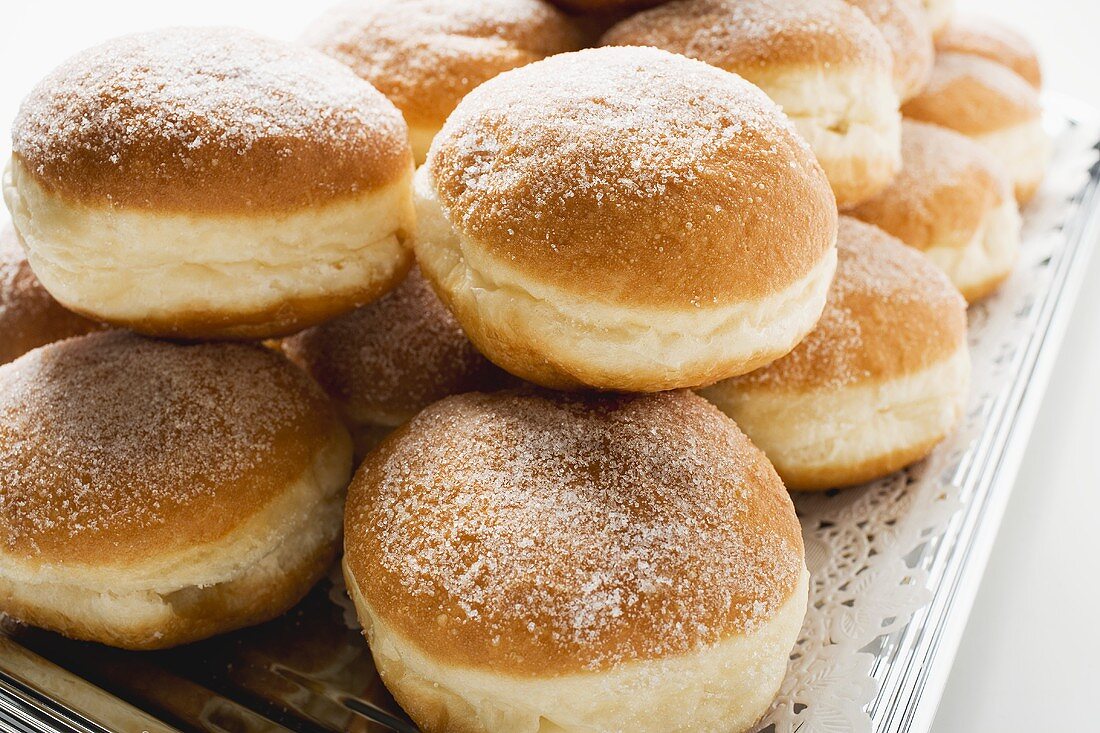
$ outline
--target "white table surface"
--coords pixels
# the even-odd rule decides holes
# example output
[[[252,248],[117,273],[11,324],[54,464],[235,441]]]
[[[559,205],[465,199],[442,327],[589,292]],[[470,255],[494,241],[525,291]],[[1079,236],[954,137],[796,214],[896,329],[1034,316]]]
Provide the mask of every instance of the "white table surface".
[[[1095,258],[1053,378],[934,725],[936,733],[1096,729],[1096,713],[1090,710],[1100,679],[1100,636],[1094,628],[1100,593],[1094,562],[1100,551],[1100,314],[1100,258]],[[185,3],[109,0],[94,2],[25,1],[6,4],[0,26],[0,154],[7,155],[10,123],[22,95],[41,76],[71,52],[116,34],[171,24],[236,24],[290,39],[315,12],[313,4],[246,0],[189,0]],[[1067,92],[1100,107],[1100,3],[1095,0],[958,0],[961,10],[995,16],[1025,31],[1041,49],[1048,88]]]

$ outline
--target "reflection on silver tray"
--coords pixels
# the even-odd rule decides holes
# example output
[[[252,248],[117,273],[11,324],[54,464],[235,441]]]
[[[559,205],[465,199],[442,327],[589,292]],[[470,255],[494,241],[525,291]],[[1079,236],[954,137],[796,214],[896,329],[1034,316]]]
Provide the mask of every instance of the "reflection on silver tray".
[[[929,460],[890,479],[843,493],[801,497],[796,501],[805,526],[817,607],[811,609],[784,687],[765,725],[779,733],[790,730],[927,731],[1007,498],[1090,251],[1100,227],[1100,122],[1066,100],[1050,99],[1049,125],[1057,140],[1055,165],[1040,200],[1026,212],[1024,257],[1005,293],[971,312],[976,385],[966,426]],[[8,624],[0,632],[0,731],[165,732],[355,731],[415,733],[415,729],[381,686],[337,576],[330,578],[288,615],[262,626],[174,650],[151,653],[122,652]],[[894,576],[874,576],[891,550],[897,553]]]

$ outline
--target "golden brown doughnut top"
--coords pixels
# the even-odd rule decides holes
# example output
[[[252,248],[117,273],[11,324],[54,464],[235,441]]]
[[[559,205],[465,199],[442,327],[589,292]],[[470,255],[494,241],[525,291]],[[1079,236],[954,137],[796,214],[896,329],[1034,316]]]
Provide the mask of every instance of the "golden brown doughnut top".
[[[347,65],[387,96],[405,115],[410,124],[440,125],[461,99],[479,84],[505,71],[556,54],[582,48],[583,36],[575,22],[542,0],[350,0],[328,11],[308,29],[302,40]]]
[[[513,392],[453,396],[431,406],[391,436],[364,462],[352,484],[346,509],[346,560],[370,606],[384,621],[438,661],[524,675],[606,669],[622,662],[683,654],[753,630],[772,617],[796,588],[803,565],[802,537],[790,499],[770,463],[729,418],[687,390],[640,396],[567,396],[552,392]]]
[[[991,19],[964,18],[952,20],[936,37],[936,49],[940,52],[953,52],[980,56],[1005,66],[1014,71],[1036,88],[1042,85],[1041,67],[1035,50],[1027,38],[1013,30]]]
[[[679,0],[632,16],[612,27],[601,40],[604,45],[627,46],[653,46],[703,61],[737,73],[751,80],[766,75],[783,66],[838,72],[852,66],[889,67],[890,53],[877,30],[862,14],[841,0]]]
[[[279,355],[261,347],[236,344],[177,345],[116,331],[72,339],[38,349],[0,368],[0,551],[43,563],[125,566],[219,540],[265,508],[310,466],[317,451],[330,440],[339,423],[323,394],[303,373]]]
[[[395,425],[408,419],[428,405],[451,394],[493,388],[502,385],[508,377],[475,349],[453,316],[435,294],[417,267],[413,269],[403,283],[379,300],[321,326],[310,329],[283,341],[284,353],[312,374],[325,390],[357,421]]]
[[[504,74],[479,87],[462,101],[434,142],[427,163],[450,224],[495,259],[539,282],[610,302],[689,308],[716,306],[774,293],[807,276],[830,248],[835,234],[835,198],[812,152],[773,103],[761,91],[735,75],[655,48],[600,48],[559,55]]]
[[[102,329],[104,326],[69,311],[63,307],[45,290],[31,270],[13,227],[8,222],[0,226],[0,364],[10,362],[30,350],[56,341]]]
[[[312,206],[379,188],[406,174],[411,160],[407,128],[397,109],[376,90],[339,63],[314,50],[230,28],[173,28],[121,37],[78,54],[45,77],[24,100],[13,126],[13,157],[48,190],[67,199],[96,206],[122,206],[158,211],[212,213],[268,212]]]
[[[890,186],[881,193],[847,212],[855,217],[879,227],[911,246],[923,250],[936,246],[964,247],[969,245],[991,211],[1012,197],[1011,184],[995,159],[983,147],[961,134],[938,126],[904,120],[902,130],[902,169]]]
[[[912,119],[945,126],[968,135],[981,135],[1037,120],[1041,115],[1041,107],[1037,91],[1027,81],[1005,66],[975,55],[948,52],[937,54],[931,79],[923,92],[905,103],[902,108],[903,115]]]
[[[788,355],[759,370],[730,381],[749,388],[798,391],[873,383],[917,373],[951,357],[966,341],[966,303],[948,277],[927,258],[876,227],[842,215],[838,235],[838,265],[823,314],[814,331]]]

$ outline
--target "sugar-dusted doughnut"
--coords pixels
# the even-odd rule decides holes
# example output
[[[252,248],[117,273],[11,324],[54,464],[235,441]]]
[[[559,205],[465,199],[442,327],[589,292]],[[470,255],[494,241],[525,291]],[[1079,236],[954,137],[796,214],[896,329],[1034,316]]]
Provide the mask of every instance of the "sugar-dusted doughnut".
[[[964,410],[970,367],[967,339],[966,304],[948,278],[933,263],[878,228],[843,216],[838,235],[838,266],[826,309],[816,329],[788,355],[757,371],[707,388],[701,393],[730,415],[771,460],[790,490],[822,490],[865,482],[889,474],[923,457],[950,432]]]
[[[325,12],[304,34],[303,41],[345,63],[384,94],[401,110],[408,124],[416,163],[423,163],[432,139],[459,101],[475,87],[502,72],[558,53],[579,50],[586,40],[578,22],[542,0],[348,0]]]
[[[500,731],[748,731],[766,710],[780,685],[805,612],[808,579],[799,524],[784,486],[765,457],[724,414],[687,390],[632,397],[508,391],[451,397],[433,405],[397,431],[364,461],[350,488],[345,523],[345,577],[382,680],[422,730],[485,733]]]
[[[480,352],[513,374],[546,387],[650,391],[707,384],[755,368],[789,351],[817,321],[835,264],[836,205],[826,177],[807,146],[772,101],[748,82],[715,67],[656,49],[607,47],[557,56],[499,75],[467,96],[451,116],[417,174],[414,193],[420,225],[414,244],[420,266]]]
[[[896,180],[885,192],[849,211],[851,215],[879,227],[909,245],[922,251],[944,270],[967,299],[972,302],[987,296],[1010,274],[1019,254],[1021,222],[1011,183],[1003,169],[990,154],[964,135],[937,126],[907,121],[903,125],[903,168]]]
[[[414,224],[409,191],[413,167],[406,126],[395,106],[345,66],[314,50],[229,28],[174,28],[121,37],[80,53],[46,76],[24,100],[13,126],[13,154],[3,182],[4,196],[27,250],[29,262],[45,288],[64,306],[93,318],[154,335],[199,338],[262,338],[291,333],[367,303],[398,283],[412,264],[406,240]]]
[[[127,332],[115,331],[78,337],[39,348],[0,369],[0,611],[22,621],[80,639],[135,649],[168,647],[273,618],[295,604],[326,571],[338,549],[343,496],[351,471],[351,440],[321,389],[284,357],[260,346],[227,343],[186,345],[150,340]]]

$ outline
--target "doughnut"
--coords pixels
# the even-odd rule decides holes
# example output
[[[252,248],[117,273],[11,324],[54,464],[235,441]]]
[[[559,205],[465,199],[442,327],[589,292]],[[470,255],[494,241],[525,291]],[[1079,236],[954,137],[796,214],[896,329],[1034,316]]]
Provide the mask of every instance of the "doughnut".
[[[934,62],[934,49],[932,35],[927,19],[918,7],[913,4],[913,0],[847,0],[849,4],[861,10],[878,29],[892,51],[894,60],[893,73],[895,88],[903,101],[915,96],[928,82]]]
[[[928,23],[934,34],[939,35],[953,18],[955,10],[955,0],[918,0],[925,13]]]
[[[1042,76],[1040,63],[1036,51],[1027,39],[1015,31],[993,20],[982,18],[966,18],[952,21],[936,38],[936,50],[941,53],[958,53],[975,55],[1000,64],[1015,72],[1038,90],[1042,85]]]
[[[180,345],[113,330],[79,337],[38,348],[0,369],[0,611],[13,618],[75,638],[131,649],[166,648],[273,618],[294,605],[325,572],[338,550],[344,490],[351,474],[351,440],[323,392],[285,358],[261,346],[227,343]]]
[[[407,241],[414,222],[411,200],[412,160],[405,123],[392,103],[344,66],[316,51],[229,28],[176,28],[121,37],[78,54],[45,77],[24,100],[13,126],[12,156],[3,181],[4,196],[26,248],[30,265],[44,286],[63,306],[89,317],[151,335],[185,338],[255,339],[286,335],[342,314],[383,294],[402,279],[413,262]]]
[[[360,76],[386,95],[405,116],[417,165],[423,162],[432,139],[459,101],[475,87],[502,72],[559,53],[581,49],[585,41],[578,23],[542,0],[350,0],[326,12],[306,32],[302,41],[348,65]]]
[[[694,58],[733,72],[754,83],[778,103],[810,145],[826,173],[841,207],[851,206],[883,189],[899,168],[900,102],[892,87],[890,51],[873,25],[841,0],[680,0],[634,15],[610,28],[601,43],[616,46],[653,46]]]
[[[59,305],[40,284],[32,272],[13,228],[7,223],[0,226],[0,364],[11,362],[28,351],[53,342],[101,330],[103,326],[71,312]]]
[[[947,127],[969,136],[988,150],[1006,167],[1014,184],[1016,197],[1022,205],[1032,198],[1041,182],[1050,156],[1051,142],[1042,125],[1042,110],[1038,93],[1025,79],[1001,64],[969,53],[938,53],[930,84],[921,94],[905,103],[902,110],[905,117]]]
[[[284,353],[312,376],[339,406],[353,428],[360,454],[374,446],[384,435],[433,402],[455,393],[485,391],[503,386],[509,378],[477,351],[416,267],[400,286],[370,305],[284,340],[282,346]]]
[[[849,211],[852,216],[881,228],[906,244],[922,251],[946,272],[968,301],[975,302],[990,294],[1010,274],[1019,253],[1021,220],[1011,187],[1002,167],[983,149],[965,136],[937,126],[905,120],[902,139],[903,169],[887,191]]]
[[[453,396],[431,406],[393,434],[362,465],[351,484],[345,518],[344,576],[381,678],[401,706],[425,733],[515,731],[748,731],[766,711],[781,682],[805,613],[808,583],[799,524],[786,490],[766,458],[725,415],[689,391],[623,396],[506,391]]]
[[[823,171],[781,111],[761,91],[739,77],[706,64],[652,48],[600,48],[556,56],[497,76],[469,94],[451,115],[413,181],[419,228],[413,242],[420,267],[474,344],[486,357],[516,376],[552,389],[590,388],[645,392],[708,384],[758,367],[789,351],[812,328],[820,314],[835,265],[836,204]]]
[[[838,265],[826,308],[817,328],[790,354],[755,372],[713,385],[700,393],[733,419],[767,455],[790,490],[822,490],[858,484],[884,476],[924,457],[948,434],[964,410],[970,367],[967,334],[966,304],[945,274],[926,258],[874,226],[844,216],[839,220]]]

